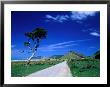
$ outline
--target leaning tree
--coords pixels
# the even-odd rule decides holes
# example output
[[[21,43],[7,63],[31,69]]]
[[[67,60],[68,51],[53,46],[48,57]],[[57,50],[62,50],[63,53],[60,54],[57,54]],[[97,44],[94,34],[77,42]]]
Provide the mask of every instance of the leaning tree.
[[[29,38],[28,39],[25,43],[24,41],[24,45],[30,49],[32,53],[32,54],[27,60],[27,64],[29,64],[31,59],[33,58],[37,51],[38,46],[39,48],[40,42],[41,40],[46,38],[47,34],[47,31],[45,29],[41,28],[37,28],[31,32],[27,32],[26,31],[25,36]]]

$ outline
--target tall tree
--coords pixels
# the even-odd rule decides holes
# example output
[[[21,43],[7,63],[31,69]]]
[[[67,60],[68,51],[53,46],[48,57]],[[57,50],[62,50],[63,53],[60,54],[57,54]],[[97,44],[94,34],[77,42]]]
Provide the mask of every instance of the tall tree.
[[[45,29],[41,28],[37,28],[31,32],[27,32],[26,31],[25,36],[29,38],[28,39],[25,43],[24,41],[24,45],[28,47],[32,52],[32,55],[28,58],[27,63],[28,64],[29,64],[31,59],[33,58],[31,57],[35,57],[34,56],[37,51],[38,46],[39,48],[40,42],[41,40],[46,38],[47,34],[47,31]]]
[[[93,56],[94,56],[95,59],[100,59],[100,50],[96,52],[95,52]]]

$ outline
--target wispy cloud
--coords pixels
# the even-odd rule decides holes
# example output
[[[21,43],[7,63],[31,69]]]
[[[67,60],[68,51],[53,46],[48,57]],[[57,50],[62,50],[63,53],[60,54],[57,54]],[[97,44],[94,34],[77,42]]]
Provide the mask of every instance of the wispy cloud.
[[[72,12],[71,17],[73,20],[83,20],[87,18],[89,16],[93,16],[97,13],[94,11],[72,11],[71,14]]]
[[[90,35],[98,37],[100,36],[100,34],[96,32],[91,32]]]
[[[69,44],[75,41],[66,41],[68,42],[63,42],[55,44],[48,45],[50,46],[48,47],[53,47],[62,45]]]
[[[90,35],[98,37],[100,36],[100,30],[97,29],[97,30],[94,28],[89,28],[87,29],[82,29],[82,32],[87,33]]]
[[[46,17],[48,20],[49,21],[53,21],[60,22],[60,23],[65,21],[68,20],[69,16],[67,15],[58,15],[54,16],[50,15],[46,15]]]
[[[16,47],[16,45],[11,45],[11,49],[12,48]]]
[[[43,47],[40,47],[39,50],[44,51],[55,51],[59,49],[67,48],[68,47],[78,45],[76,44],[67,44],[69,45],[64,45],[52,46],[51,45]]]
[[[54,49],[59,48],[63,48],[76,45],[78,44],[67,44],[69,45],[64,45],[52,46],[47,46],[50,48]]]
[[[81,20],[83,20],[87,18],[89,16],[94,16],[96,13],[96,11],[74,11],[70,12],[70,15],[58,15],[54,16],[47,14],[45,18],[48,20],[46,21],[50,21],[59,22],[61,23],[64,22],[68,20],[76,20],[77,23],[82,23]]]
[[[90,40],[91,39],[86,39],[84,40],[80,40],[72,41],[60,42],[62,43],[51,44],[47,46],[41,47],[38,49],[41,51],[56,51],[57,49],[61,49],[69,47],[78,45],[78,44],[74,42],[81,42]]]

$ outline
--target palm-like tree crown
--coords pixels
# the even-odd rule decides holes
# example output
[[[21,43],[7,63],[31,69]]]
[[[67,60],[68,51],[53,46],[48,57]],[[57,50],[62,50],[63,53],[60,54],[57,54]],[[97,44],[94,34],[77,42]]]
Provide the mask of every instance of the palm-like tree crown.
[[[46,38],[47,32],[47,31],[42,28],[36,28],[36,29],[32,31],[32,32],[34,36],[34,38],[41,39]]]
[[[25,47],[26,46],[30,46],[29,40],[32,39],[30,40],[37,41],[38,44],[40,40],[46,38],[47,34],[47,31],[45,29],[41,28],[37,28],[31,32],[26,32],[25,35],[26,36],[29,38],[28,42],[24,42]]]

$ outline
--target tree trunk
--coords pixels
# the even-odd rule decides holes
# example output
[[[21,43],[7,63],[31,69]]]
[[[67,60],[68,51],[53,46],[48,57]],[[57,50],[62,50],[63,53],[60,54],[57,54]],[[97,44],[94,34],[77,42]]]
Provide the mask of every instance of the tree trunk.
[[[39,46],[39,38],[37,41],[37,45],[36,43],[34,50],[33,48],[33,52],[31,56],[30,55],[30,59],[29,57],[27,61],[27,66],[30,62],[30,61],[37,51],[37,49]]]
[[[36,52],[35,50],[30,57],[29,57],[27,61],[27,66],[30,62],[30,61],[35,54]]]

